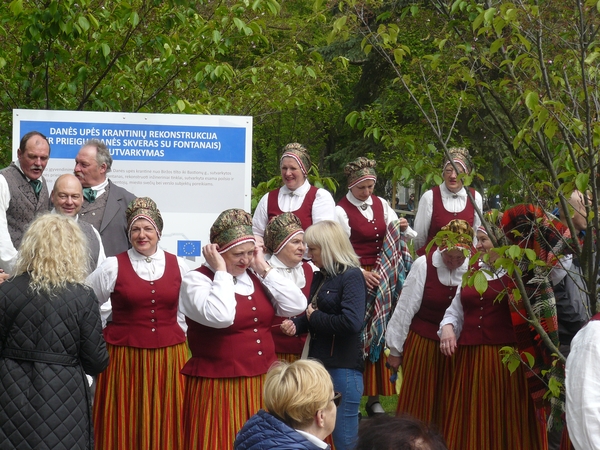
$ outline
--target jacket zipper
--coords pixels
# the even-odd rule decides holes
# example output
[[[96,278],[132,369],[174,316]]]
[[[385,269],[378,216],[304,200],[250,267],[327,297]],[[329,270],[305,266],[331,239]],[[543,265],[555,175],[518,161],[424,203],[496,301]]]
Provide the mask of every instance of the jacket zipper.
[[[330,355],[332,358],[333,354],[335,339],[335,333],[332,338],[332,342],[331,346]]]

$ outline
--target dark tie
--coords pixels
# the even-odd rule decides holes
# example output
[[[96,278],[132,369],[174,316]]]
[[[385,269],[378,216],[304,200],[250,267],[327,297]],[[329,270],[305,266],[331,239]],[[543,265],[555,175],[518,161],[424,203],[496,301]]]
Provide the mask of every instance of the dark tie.
[[[91,188],[84,188],[83,191],[83,195],[86,200],[90,203],[92,203],[95,201],[96,197],[96,191]]]
[[[42,182],[39,180],[30,180],[29,183],[32,187],[37,198],[39,198],[39,193],[41,192],[42,188]]]

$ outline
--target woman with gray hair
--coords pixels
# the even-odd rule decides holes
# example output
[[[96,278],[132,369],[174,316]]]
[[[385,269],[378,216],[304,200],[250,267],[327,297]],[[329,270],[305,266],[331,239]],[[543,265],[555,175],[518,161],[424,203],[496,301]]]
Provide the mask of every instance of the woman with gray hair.
[[[267,411],[261,410],[247,421],[237,436],[233,450],[263,450],[289,448],[304,450],[314,450],[330,448],[323,440],[333,431],[336,421],[336,411],[341,399],[341,394],[334,392],[331,377],[322,364],[313,360],[299,360],[290,364],[284,361],[277,362],[269,370],[266,376],[264,390],[264,403]]]
[[[361,331],[364,321],[366,298],[366,286],[358,258],[351,245],[348,237],[338,222],[330,221],[322,221],[308,228],[305,235],[309,256],[320,271],[315,274],[311,287],[310,302],[304,316],[282,322],[282,330],[289,335],[310,332],[310,340],[308,356],[322,362],[333,379],[335,390],[343,394],[338,412],[336,426],[332,434],[336,450],[352,449],[356,443],[358,428],[358,412],[363,390],[363,363],[361,339]]]
[[[65,216],[46,214],[32,222],[22,241],[13,277],[0,286],[0,448],[64,448],[93,449],[93,431],[90,414],[91,398],[85,374],[97,375],[108,366],[108,355],[102,333],[97,299],[92,290],[84,285],[87,268],[87,248],[86,239],[76,222]]]

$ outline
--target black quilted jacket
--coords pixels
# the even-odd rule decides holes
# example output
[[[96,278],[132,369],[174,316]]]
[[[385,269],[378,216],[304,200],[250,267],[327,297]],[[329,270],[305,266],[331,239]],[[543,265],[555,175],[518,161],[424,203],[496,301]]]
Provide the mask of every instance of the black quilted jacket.
[[[108,355],[102,334],[97,299],[92,290],[81,285],[69,284],[66,290],[57,296],[50,298],[44,293],[34,295],[28,290],[29,276],[25,274],[0,284],[0,449],[93,449],[90,394],[84,371],[92,375],[99,373],[108,366]]]

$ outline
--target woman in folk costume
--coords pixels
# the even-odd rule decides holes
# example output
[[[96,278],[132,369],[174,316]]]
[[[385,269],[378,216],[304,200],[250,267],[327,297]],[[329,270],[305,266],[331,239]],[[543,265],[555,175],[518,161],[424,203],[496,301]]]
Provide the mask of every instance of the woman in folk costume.
[[[512,279],[503,268],[494,268],[494,262],[500,257],[492,249],[494,245],[484,227],[477,229],[477,249],[481,254],[480,262],[473,269],[481,270],[488,284],[484,292],[478,292],[474,286],[460,287],[440,326],[440,351],[449,357],[455,354],[455,370],[450,390],[450,401],[451,409],[446,415],[444,428],[446,441],[450,450],[541,450],[547,448],[545,425],[537,418],[534,404],[528,390],[525,369],[521,364],[512,374],[502,361],[501,349],[505,346],[516,347],[517,341],[512,321],[508,292],[515,287]],[[487,224],[499,245],[506,245],[501,231],[492,224]]]
[[[276,358],[271,330],[275,314],[288,317],[302,313],[306,307],[306,298],[295,284],[272,269],[264,259],[261,246],[255,246],[251,215],[240,209],[229,209],[220,214],[210,229],[210,243],[202,249],[206,264],[184,276],[181,289],[181,304],[188,326],[188,340],[192,356],[182,371],[187,380],[184,402],[184,447],[188,450],[202,449],[207,450],[232,448],[236,434],[248,419],[262,407],[262,394],[265,374]]]
[[[305,253],[304,232],[299,219],[292,213],[284,213],[273,218],[267,226],[264,239],[265,248],[270,255],[267,260],[271,267],[284,277],[293,281],[302,291],[305,297],[308,298],[313,277],[313,272],[320,270],[310,262],[302,260]],[[278,359],[293,362],[300,358],[306,339],[306,335],[298,336],[287,336],[278,326],[283,322],[284,318],[280,316],[275,316],[272,330],[273,338]]]
[[[102,304],[111,298],[113,319],[103,331],[110,356],[109,368],[98,377],[93,409],[96,435],[96,449],[182,449],[183,422],[182,411],[185,378],[180,373],[188,357],[184,317],[179,311],[179,291],[182,278],[189,269],[183,260],[158,248],[163,226],[163,221],[160,212],[152,199],[143,196],[131,202],[126,211],[129,238],[132,246],[128,251],[106,259],[87,279]]]
[[[327,190],[312,186],[308,180],[308,173],[311,167],[311,160],[307,149],[299,143],[290,143],[285,146],[280,161],[281,176],[284,184],[283,186],[264,195],[257,206],[253,219],[253,231],[259,241],[263,239],[266,227],[271,218],[285,212],[293,212],[300,220],[304,230],[314,223],[324,220],[334,220],[334,210],[335,204],[332,196]]]
[[[440,185],[434,187],[423,194],[419,202],[417,212],[414,223],[414,227],[417,234],[413,241],[418,255],[422,256],[425,252],[426,246],[436,235],[439,230],[452,220],[459,219],[465,220],[469,225],[475,229],[480,226],[481,222],[462,182],[458,177],[462,173],[470,174],[472,168],[469,158],[469,154],[467,148],[451,148],[449,152],[451,159],[445,161],[442,174],[444,182]],[[478,208],[482,211],[482,196],[473,189],[468,188]],[[458,172],[453,168],[452,161],[457,168]]]
[[[538,259],[546,263],[529,269],[529,259],[525,257],[521,263],[523,283],[537,319],[555,346],[559,348],[558,322],[554,293],[550,279],[564,269],[561,262],[563,256],[573,254],[575,244],[569,230],[557,218],[550,216],[540,207],[529,204],[519,204],[505,211],[501,220],[501,226],[508,240],[512,243],[534,251]],[[535,359],[532,369],[526,371],[529,392],[541,417],[548,410],[548,427],[551,431],[554,426],[560,426],[564,409],[564,391],[557,397],[544,398],[548,390],[548,383],[556,381],[559,386],[564,386],[564,364],[556,360],[537,332],[527,319],[528,315],[522,297],[509,296],[512,310],[511,317],[517,338],[519,350],[531,354]]]
[[[415,260],[406,279],[393,315],[388,324],[386,334],[386,344],[390,349],[388,364],[395,370],[402,364],[404,378],[400,392],[397,410],[397,414],[408,413],[425,422],[435,424],[443,432],[442,426],[448,410],[449,387],[454,369],[454,360],[439,353],[439,340],[437,333],[441,321],[456,292],[468,267],[468,256],[472,247],[473,231],[469,224],[462,220],[454,220],[440,230],[452,233],[444,237],[439,248]]]
[[[353,248],[359,258],[367,286],[371,289],[376,289],[382,277],[378,271],[373,270],[378,257],[382,249],[387,227],[391,222],[399,222],[400,231],[411,237],[415,237],[405,218],[398,220],[398,216],[385,199],[372,194],[377,180],[377,176],[375,170],[376,162],[364,157],[360,157],[345,166],[344,171],[347,177],[348,193],[343,197],[335,208],[337,220],[349,237]],[[369,396],[365,409],[369,415],[385,412],[379,402],[379,395],[391,395],[395,394],[394,386],[389,382],[389,372],[385,365],[385,357],[378,359],[375,364],[367,360],[363,379],[365,389],[364,394]]]

